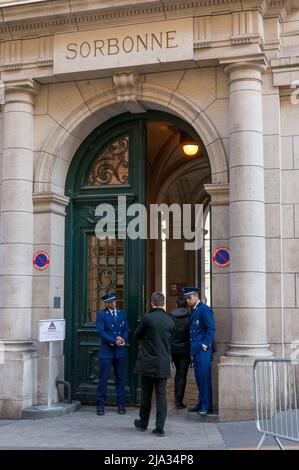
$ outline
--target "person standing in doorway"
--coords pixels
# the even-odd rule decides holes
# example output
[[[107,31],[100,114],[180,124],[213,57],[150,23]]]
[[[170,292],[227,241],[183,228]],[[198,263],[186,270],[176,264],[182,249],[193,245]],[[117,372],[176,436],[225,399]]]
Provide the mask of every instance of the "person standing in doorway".
[[[176,409],[183,409],[187,407],[183,402],[185,391],[188,371],[191,359],[190,354],[190,314],[187,305],[186,298],[182,295],[177,297],[176,302],[177,307],[171,310],[170,317],[174,320],[175,326],[175,331],[171,350],[172,360],[176,368],[176,372],[174,381],[175,385],[174,391],[175,399],[175,405]]]
[[[152,310],[144,316],[134,334],[136,339],[141,341],[141,348],[136,362],[135,373],[141,374],[141,396],[140,419],[135,419],[134,424],[137,429],[141,431],[146,431],[149,423],[151,408],[152,395],[154,387],[156,394],[156,426],[152,433],[160,438],[165,435],[164,428],[167,412],[167,401],[166,392],[167,380],[170,376],[171,346],[174,333],[174,323],[165,310],[165,298],[162,292],[154,292],[151,297]]]
[[[116,306],[116,293],[108,293],[101,297],[105,304],[105,308],[96,314],[96,329],[101,341],[99,353],[99,380],[96,393],[97,415],[104,415],[105,411],[106,396],[108,379],[111,368],[113,365],[116,383],[116,401],[119,414],[126,414],[125,403],[125,346],[128,336],[128,326],[125,312]]]
[[[198,400],[196,405],[189,408],[189,412],[198,412],[202,417],[212,412],[212,394],[211,371],[211,366],[212,354],[215,350],[214,346],[215,326],[213,315],[213,310],[199,299],[199,289],[195,287],[186,287],[182,290],[187,300],[187,303],[191,308],[190,339],[190,350],[194,366],[194,372],[198,390]]]

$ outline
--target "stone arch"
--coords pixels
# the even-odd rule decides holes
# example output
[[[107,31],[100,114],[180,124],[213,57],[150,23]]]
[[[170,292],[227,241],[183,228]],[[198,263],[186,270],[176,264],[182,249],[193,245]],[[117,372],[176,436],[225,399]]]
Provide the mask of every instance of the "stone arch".
[[[69,166],[76,151],[85,138],[98,126],[109,119],[126,111],[125,107],[117,101],[113,88],[87,99],[71,110],[63,121],[57,125],[49,136],[40,152],[35,172],[34,193],[53,192],[64,195],[65,182]],[[200,137],[206,149],[210,162],[212,183],[228,183],[228,171],[227,160],[222,140],[215,126],[202,109],[186,97],[161,87],[144,83],[140,88],[136,98],[146,110],[160,110],[177,116],[189,123]]]
[[[176,181],[177,181],[180,176],[186,173],[186,171],[191,171],[196,170],[199,166],[198,160],[193,160],[184,164],[184,165],[172,172],[164,182],[160,188],[157,197],[157,204],[161,204],[166,193],[172,184]],[[193,203],[196,203],[198,198],[199,198],[199,194],[196,194]]]

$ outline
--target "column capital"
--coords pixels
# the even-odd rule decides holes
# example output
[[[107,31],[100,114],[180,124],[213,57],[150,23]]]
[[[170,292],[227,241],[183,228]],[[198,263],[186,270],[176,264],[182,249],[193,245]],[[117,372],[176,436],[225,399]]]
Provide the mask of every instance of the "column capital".
[[[20,79],[18,80],[4,80],[3,82],[5,90],[5,103],[12,102],[27,102],[33,104],[35,96],[39,93],[40,86],[35,80],[31,79]]]
[[[228,64],[224,66],[224,71],[229,77],[229,81],[230,83],[236,80],[240,80],[245,79],[261,80],[261,75],[266,71],[267,67],[265,60],[257,61],[242,61],[237,62],[233,62]]]
[[[69,197],[50,192],[48,193],[33,193],[33,205],[34,209],[33,210],[34,214],[49,213],[58,215],[65,216],[65,210],[69,202]]]
[[[211,205],[214,206],[225,206],[229,205],[229,184],[227,183],[219,183],[217,184],[205,184],[204,187],[205,191],[211,196]]]

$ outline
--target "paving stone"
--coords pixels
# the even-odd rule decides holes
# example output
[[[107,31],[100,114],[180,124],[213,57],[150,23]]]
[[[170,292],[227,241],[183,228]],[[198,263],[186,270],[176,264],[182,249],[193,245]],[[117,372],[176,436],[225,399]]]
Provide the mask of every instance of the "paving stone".
[[[84,407],[72,414],[43,420],[19,420],[11,421],[9,426],[0,426],[0,448],[19,449],[23,448],[30,449],[34,448],[43,449],[103,449],[108,450],[149,449],[153,450],[164,449],[208,449],[215,448],[224,449],[223,441],[215,423],[205,423],[199,418],[192,416],[185,410],[179,413],[175,410],[169,410],[165,428],[166,435],[162,440],[152,435],[151,431],[155,426],[155,409],[152,413],[152,418],[147,432],[143,433],[138,432],[134,426],[134,420],[138,415],[138,410],[133,408],[127,408],[127,415],[119,416],[113,408],[107,408],[106,414],[102,417],[97,416],[94,408]]]

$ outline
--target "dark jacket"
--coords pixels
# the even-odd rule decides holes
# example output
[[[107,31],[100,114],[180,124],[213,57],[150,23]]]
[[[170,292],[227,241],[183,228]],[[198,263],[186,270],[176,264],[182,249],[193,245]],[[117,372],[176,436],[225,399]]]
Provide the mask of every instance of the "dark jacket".
[[[182,354],[190,357],[190,322],[191,316],[187,308],[174,308],[170,313],[170,317],[174,320],[175,326],[175,331],[171,349],[172,355]]]
[[[151,377],[160,378],[166,378],[170,377],[171,347],[174,330],[174,322],[164,310],[160,308],[155,308],[143,317],[139,325],[135,331],[134,335],[137,340],[141,340],[141,348],[139,352],[135,368],[135,373]]]

